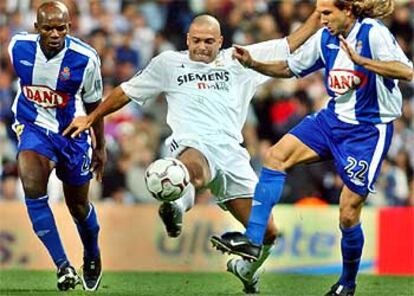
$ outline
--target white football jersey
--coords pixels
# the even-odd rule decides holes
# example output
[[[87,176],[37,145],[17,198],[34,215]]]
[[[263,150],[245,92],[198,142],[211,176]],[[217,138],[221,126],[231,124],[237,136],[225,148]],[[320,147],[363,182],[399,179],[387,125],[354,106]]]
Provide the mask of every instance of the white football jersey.
[[[361,66],[354,63],[340,47],[339,37],[330,34],[326,28],[322,28],[288,59],[289,68],[296,76],[301,77],[323,68],[325,72],[325,87],[331,99],[328,103],[328,108],[332,110],[340,120],[350,123],[357,124],[364,122],[376,124],[389,122],[401,116],[402,96],[398,86],[398,80],[389,79],[372,72]],[[411,61],[407,58],[391,33],[380,21],[368,18],[356,21],[346,39],[349,45],[361,55],[371,59],[383,61],[397,61],[412,67]]]
[[[258,86],[271,78],[260,74],[252,70],[245,68],[236,60],[232,59],[232,48],[219,51],[217,58],[209,64],[190,60],[188,51],[177,52],[173,51],[164,52],[152,59],[148,66],[142,71],[138,73],[128,81],[121,84],[124,93],[133,100],[141,104],[148,100],[156,97],[161,93],[165,94],[168,103],[167,122],[173,132],[173,137],[177,140],[190,137],[227,135],[242,143],[241,130],[246,119],[249,104]],[[289,47],[286,39],[278,39],[251,45],[246,47],[255,59],[264,61],[288,59]]]

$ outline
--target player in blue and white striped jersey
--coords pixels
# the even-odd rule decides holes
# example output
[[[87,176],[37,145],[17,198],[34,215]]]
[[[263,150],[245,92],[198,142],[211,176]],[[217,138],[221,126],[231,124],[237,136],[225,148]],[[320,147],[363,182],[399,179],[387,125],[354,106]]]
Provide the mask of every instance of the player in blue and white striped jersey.
[[[79,278],[66,255],[48,202],[47,186],[50,173],[55,167],[57,176],[62,181],[66,203],[78,229],[84,248],[83,284],[85,289],[92,290],[97,289],[101,277],[100,254],[98,243],[99,226],[95,209],[88,199],[89,182],[92,176],[91,170],[96,170],[98,180],[101,178],[106,157],[102,121],[98,121],[93,127],[97,145],[92,148],[90,132],[85,132],[76,139],[64,137],[61,133],[70,123],[74,117],[91,112],[100,104],[102,96],[102,81],[100,71],[100,61],[95,50],[83,42],[68,35],[70,28],[70,20],[67,7],[58,1],[45,2],[38,8],[36,27],[37,34],[20,33],[13,36],[9,46],[9,52],[12,63],[18,78],[19,90],[12,107],[15,119],[13,127],[18,137],[18,154],[17,159],[20,177],[24,188],[27,210],[35,232],[49,252],[58,270],[58,289],[65,290],[72,288],[79,282]]]
[[[234,56],[243,64],[263,74],[275,77],[302,77],[320,69],[324,71],[326,89],[330,99],[326,107],[319,112],[307,117],[286,135],[267,152],[260,178],[256,188],[251,212],[246,233],[232,232],[211,238],[213,242],[220,248],[245,257],[256,259],[260,253],[266,226],[273,206],[278,202],[283,188],[286,170],[300,163],[306,163],[330,158],[334,159],[336,168],[344,183],[340,198],[340,227],[342,234],[341,248],[343,259],[343,268],[341,277],[326,295],[336,295],[349,296],[355,294],[356,278],[363,247],[364,239],[359,216],[368,193],[374,191],[374,183],[380,171],[380,167],[390,145],[393,131],[392,121],[401,115],[402,97],[398,85],[398,80],[413,80],[412,64],[405,55],[388,29],[376,18],[392,13],[393,1],[389,0],[381,1],[317,0],[317,9],[321,14],[321,21],[324,26],[296,52],[283,61],[263,63],[254,60],[246,49],[237,46]]]

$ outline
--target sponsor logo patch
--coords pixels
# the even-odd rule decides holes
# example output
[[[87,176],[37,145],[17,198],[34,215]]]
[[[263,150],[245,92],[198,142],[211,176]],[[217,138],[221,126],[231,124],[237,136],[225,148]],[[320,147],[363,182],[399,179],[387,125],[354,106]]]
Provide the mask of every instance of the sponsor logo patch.
[[[23,86],[23,93],[28,100],[44,108],[61,108],[65,107],[68,101],[69,97],[67,94],[53,90],[46,86]]]
[[[340,69],[332,69],[329,73],[328,82],[328,86],[331,91],[338,95],[342,95],[348,92],[348,91],[357,89],[363,87],[367,82],[367,77],[362,73],[354,70]]]

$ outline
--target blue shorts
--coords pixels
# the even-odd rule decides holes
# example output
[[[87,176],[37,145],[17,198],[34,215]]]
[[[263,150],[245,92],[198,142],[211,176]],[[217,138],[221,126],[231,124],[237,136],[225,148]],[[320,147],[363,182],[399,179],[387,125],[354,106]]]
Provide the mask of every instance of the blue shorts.
[[[336,168],[343,181],[348,188],[362,196],[366,196],[370,192],[374,192],[374,184],[379,174],[382,162],[388,151],[391,141],[393,133],[393,123],[379,124],[352,124],[341,121],[328,109],[324,109],[317,113],[308,116],[300,123],[288,132],[296,137],[313,150],[323,159],[334,159]]]
[[[34,151],[48,158],[56,164],[56,175],[61,181],[69,185],[80,186],[89,181],[92,177],[90,170],[92,150],[90,136],[84,132],[79,138],[74,139],[57,134],[43,128],[30,123],[24,123],[16,125],[15,130],[19,140],[18,147],[18,153],[25,150],[29,150]]]

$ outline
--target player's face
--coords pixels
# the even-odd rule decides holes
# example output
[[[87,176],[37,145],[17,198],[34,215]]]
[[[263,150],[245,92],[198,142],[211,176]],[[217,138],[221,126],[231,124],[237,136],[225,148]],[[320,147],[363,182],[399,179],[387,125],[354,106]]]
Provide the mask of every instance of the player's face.
[[[220,34],[220,32],[216,27],[209,25],[201,25],[193,24],[190,29],[187,35],[187,44],[189,52],[190,59],[195,61],[207,63],[211,63],[216,57],[222,45],[223,38]]]
[[[52,14],[50,15],[46,15],[39,20],[35,23],[35,27],[37,31],[40,35],[40,42],[43,48],[50,52],[58,51],[63,48],[65,39],[65,37],[68,33],[70,29],[70,22],[60,15],[58,14]]]
[[[317,11],[321,13],[321,21],[322,25],[326,27],[332,35],[338,35],[346,32],[348,28],[352,14],[349,9],[345,9],[341,10],[334,5],[335,0],[318,0],[316,6]]]

